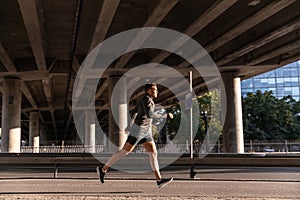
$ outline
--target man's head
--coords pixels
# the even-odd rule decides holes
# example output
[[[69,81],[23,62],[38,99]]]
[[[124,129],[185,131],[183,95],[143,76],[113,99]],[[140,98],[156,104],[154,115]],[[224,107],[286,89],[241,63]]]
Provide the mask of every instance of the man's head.
[[[151,96],[152,97],[158,98],[157,97],[158,92],[157,85],[154,83],[147,83],[145,86],[145,92]]]

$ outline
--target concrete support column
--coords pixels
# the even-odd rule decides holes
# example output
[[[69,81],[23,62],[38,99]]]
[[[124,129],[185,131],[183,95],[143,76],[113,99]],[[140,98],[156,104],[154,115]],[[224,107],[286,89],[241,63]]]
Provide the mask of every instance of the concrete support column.
[[[79,134],[77,131],[74,136],[75,140],[74,143],[75,145],[79,145],[83,143],[82,142],[79,136]]]
[[[39,117],[39,113],[37,112],[30,112],[30,116],[29,131],[29,146],[33,146],[34,150],[34,153],[38,153],[39,152],[40,140],[40,134]]]
[[[241,92],[240,79],[237,72],[225,72],[221,74],[225,86],[227,103],[226,116],[223,131],[223,137],[224,151],[227,153],[244,153],[244,145],[243,130],[242,111]]]
[[[96,136],[95,129],[95,123],[96,122],[90,124],[90,139],[89,144],[90,142],[91,148],[90,153],[95,153],[96,151],[95,147],[96,145],[96,138],[95,134]]]
[[[39,130],[40,136],[40,146],[44,146],[42,145],[46,146],[44,145],[50,145],[47,143],[49,143],[47,139],[47,134],[45,126],[42,124],[40,124],[40,132]]]
[[[119,99],[118,106],[118,115],[119,133],[119,148],[122,148],[125,143],[127,139],[127,135],[125,134],[125,130],[128,124],[128,117],[127,119],[128,113],[127,94],[127,80],[123,78],[122,77],[122,81],[120,85],[122,87],[118,88]]]
[[[118,76],[111,76],[109,80],[110,80],[109,89],[109,100],[110,104],[109,115],[109,139],[112,144],[109,147],[109,151],[113,152],[117,150],[117,148],[120,149],[122,148],[127,138],[127,137],[125,133],[125,129],[127,126],[127,115],[128,111],[127,98],[127,82],[125,78],[120,79],[120,77]],[[114,106],[114,110],[117,106],[117,113],[113,116],[111,107]],[[116,98],[112,103],[112,96],[113,92],[117,94]],[[119,80],[123,81],[117,85],[116,85]]]
[[[78,129],[77,134],[78,139],[77,142],[78,145],[82,145],[86,144],[85,141],[86,141],[85,139],[86,135],[85,137],[86,134],[84,133],[88,130],[87,129],[85,125],[86,123],[85,120],[85,116],[83,121],[79,122],[80,124],[81,125],[75,128]]]
[[[21,79],[14,77],[6,77],[3,81],[3,85],[2,106],[2,144],[1,148],[2,152],[16,153],[20,153],[21,139],[21,101],[22,93],[21,89],[22,85]]]
[[[85,111],[85,138],[84,144],[89,146],[89,152],[91,153],[95,153],[95,143],[96,145],[95,138],[95,120],[92,114],[93,114],[92,111]]]

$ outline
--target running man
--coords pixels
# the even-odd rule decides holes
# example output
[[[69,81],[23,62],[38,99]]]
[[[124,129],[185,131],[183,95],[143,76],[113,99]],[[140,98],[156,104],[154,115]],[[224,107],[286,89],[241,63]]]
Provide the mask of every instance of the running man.
[[[163,114],[158,114],[154,112],[155,106],[153,98],[157,98],[158,92],[157,85],[154,83],[147,83],[145,86],[145,96],[141,100],[136,106],[133,112],[132,116],[137,113],[134,121],[134,125],[130,132],[126,141],[122,149],[115,153],[111,157],[102,168],[97,166],[97,171],[99,179],[102,184],[104,183],[105,175],[108,169],[121,158],[127,156],[134,149],[137,144],[142,144],[145,149],[148,153],[150,158],[150,164],[156,178],[157,182],[157,186],[160,188],[172,182],[174,178],[162,178],[159,167],[157,156],[157,151],[155,143],[152,136],[151,128],[152,120],[159,118],[174,118],[172,113]]]

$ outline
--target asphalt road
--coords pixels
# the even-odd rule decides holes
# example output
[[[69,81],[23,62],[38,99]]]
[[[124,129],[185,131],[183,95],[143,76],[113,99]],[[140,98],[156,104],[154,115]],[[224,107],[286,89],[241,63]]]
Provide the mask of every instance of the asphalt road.
[[[197,171],[196,179],[189,179],[189,169],[183,168],[171,168],[161,171],[165,177],[173,176],[175,179],[171,184],[161,189],[158,189],[151,173],[139,174],[126,173],[111,170],[108,174],[106,182],[102,186],[97,178],[96,172],[72,172],[70,171],[60,172],[57,179],[52,178],[52,174],[48,172],[19,169],[19,170],[0,169],[0,199],[44,199],[48,200],[61,199],[144,199],[204,199],[212,200],[228,199],[263,199],[267,200],[280,199],[300,199],[300,168],[236,168],[205,167],[199,168],[198,166]]]

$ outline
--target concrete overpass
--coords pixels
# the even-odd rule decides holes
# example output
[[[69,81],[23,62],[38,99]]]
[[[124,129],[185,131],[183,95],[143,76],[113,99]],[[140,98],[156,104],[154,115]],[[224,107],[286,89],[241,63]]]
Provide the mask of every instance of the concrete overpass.
[[[227,0],[214,1],[206,0],[195,1],[175,0],[88,0],[74,0],[70,1],[52,0],[1,0],[0,5],[0,82],[2,109],[2,142],[5,146],[2,151],[17,152],[19,147],[13,145],[9,147],[9,141],[13,144],[20,140],[20,136],[29,138],[30,146],[39,140],[39,144],[59,143],[63,140],[68,141],[73,140],[76,136],[72,115],[72,97],[73,85],[80,66],[89,53],[101,42],[124,31],[142,27],[160,27],[178,31],[191,37],[205,48],[217,66],[223,78],[226,86],[228,115],[225,122],[225,135],[228,130],[235,130],[232,137],[236,140],[242,133],[240,129],[240,117],[241,111],[239,106],[236,102],[239,98],[239,80],[247,78],[271,70],[300,59],[299,37],[300,23],[300,2],[295,0],[251,0],[247,1]],[[185,76],[193,67],[179,55],[156,49],[142,49],[122,55],[112,63],[100,79],[96,93],[96,108],[101,127],[108,132],[109,98],[111,94],[112,76],[120,76],[136,66],[147,63],[158,63],[173,67]],[[207,87],[200,74],[194,73],[193,81],[195,94],[200,94],[206,91]],[[169,92],[164,92],[157,101],[163,105],[176,103],[178,97]],[[189,56],[194,61],[201,59],[203,55],[197,51]],[[141,89],[136,91],[132,99],[136,99],[141,93]],[[228,152],[239,152],[234,141],[234,149],[228,149]],[[186,86],[179,83],[178,87],[184,90]],[[135,77],[145,82],[145,78]],[[154,77],[151,81],[157,81]]]

